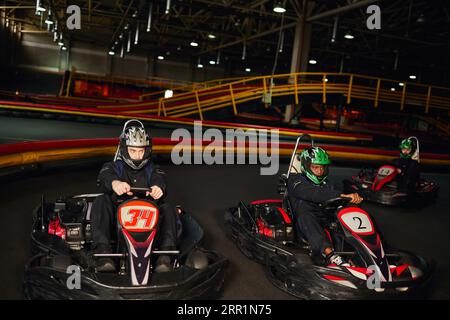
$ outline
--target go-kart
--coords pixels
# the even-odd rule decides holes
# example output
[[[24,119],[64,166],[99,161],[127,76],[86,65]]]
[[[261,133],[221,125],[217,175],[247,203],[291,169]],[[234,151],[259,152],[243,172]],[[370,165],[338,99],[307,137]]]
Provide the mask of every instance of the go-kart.
[[[356,192],[362,196],[365,200],[376,203],[394,206],[404,204],[414,205],[421,204],[427,204],[437,196],[438,186],[433,182],[420,179],[416,185],[415,191],[411,193],[400,192],[399,188],[401,175],[398,169],[393,165],[384,165],[376,170],[369,168],[364,168],[356,175],[349,179],[343,180],[343,186],[344,192],[352,193]],[[420,162],[420,150],[419,141],[416,137],[412,136],[408,138],[413,141],[413,151],[411,156],[413,160]]]
[[[221,254],[203,249],[199,245],[203,237],[203,230],[193,217],[181,208],[177,206],[177,250],[165,251],[158,250],[158,222],[159,214],[158,203],[144,196],[147,189],[132,188],[133,197],[122,197],[117,199],[116,237],[110,241],[114,249],[112,254],[96,253],[92,248],[91,211],[93,202],[99,194],[78,195],[73,197],[59,199],[53,203],[46,202],[44,198],[33,214],[34,221],[31,234],[32,246],[32,257],[25,268],[24,281],[24,294],[27,299],[205,299],[217,297],[223,284],[227,261]],[[172,255],[173,271],[157,273],[152,271],[156,259],[159,254]],[[117,272],[109,273],[96,271],[97,260],[106,257],[115,260]]]
[[[392,248],[386,244],[370,215],[360,207],[348,204],[349,198],[335,198],[324,203],[320,206],[330,219],[323,221],[324,230],[334,247],[335,252],[348,261],[350,265],[327,264],[312,257],[309,243],[298,229],[287,188],[288,175],[294,172],[293,165],[298,159],[296,153],[301,137],[298,137],[287,174],[282,175],[279,187],[280,199],[254,201],[248,204],[242,202],[227,211],[225,218],[230,229],[229,235],[244,255],[262,264],[269,280],[277,287],[301,299],[381,299],[426,297],[434,269],[434,264],[421,257],[409,252]]]
[[[363,169],[349,180],[343,180],[344,192],[352,193],[356,192],[362,196],[365,200],[376,203],[395,206],[408,203],[413,204],[421,203],[425,204],[436,198],[439,187],[433,182],[422,179],[417,183],[415,192],[410,194],[399,192],[399,173],[396,167],[392,165],[384,165],[376,170],[369,168]]]

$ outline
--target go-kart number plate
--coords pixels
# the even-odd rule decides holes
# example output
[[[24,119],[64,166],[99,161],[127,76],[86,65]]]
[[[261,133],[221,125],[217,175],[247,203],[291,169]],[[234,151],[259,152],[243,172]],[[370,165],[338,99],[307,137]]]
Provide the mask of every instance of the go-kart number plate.
[[[147,206],[126,206],[121,208],[119,214],[120,224],[126,229],[132,231],[148,231],[152,230],[155,226],[157,222],[158,213],[156,208]]]
[[[352,232],[358,234],[371,234],[374,232],[374,228],[372,222],[368,216],[368,215],[362,212],[356,211],[350,211],[344,213],[340,215],[341,222]]]
[[[381,167],[378,171],[378,175],[381,177],[385,177],[391,175],[395,170],[396,169],[390,166],[384,166],[386,167]]]

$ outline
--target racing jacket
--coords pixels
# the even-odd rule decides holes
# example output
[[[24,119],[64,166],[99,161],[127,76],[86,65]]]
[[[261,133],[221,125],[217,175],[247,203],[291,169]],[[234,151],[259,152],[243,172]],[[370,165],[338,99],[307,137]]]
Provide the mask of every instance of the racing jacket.
[[[420,178],[420,173],[419,162],[410,158],[409,159],[399,158],[393,161],[394,166],[401,169],[399,191],[404,192],[411,193],[415,192],[416,185]]]
[[[117,180],[128,183],[132,187],[148,188],[155,185],[161,188],[165,197],[166,191],[166,185],[164,177],[164,172],[160,169],[155,167],[155,165],[150,161],[144,168],[137,170],[132,169],[121,160],[116,160],[118,161],[105,163],[99,173],[97,180],[97,184],[104,193],[109,194],[113,194],[112,181]]]
[[[288,191],[289,199],[293,208],[294,212],[309,210],[315,213],[321,212],[319,204],[329,200],[340,196],[341,192],[337,190],[331,185],[326,183],[326,181],[319,185],[315,184],[302,174],[290,174],[288,181]]]
[[[408,169],[415,171],[413,172],[415,173],[419,171],[419,164],[417,160],[414,160],[410,158],[409,159],[401,158],[397,158],[392,162],[396,167],[401,169],[403,173],[408,171]]]

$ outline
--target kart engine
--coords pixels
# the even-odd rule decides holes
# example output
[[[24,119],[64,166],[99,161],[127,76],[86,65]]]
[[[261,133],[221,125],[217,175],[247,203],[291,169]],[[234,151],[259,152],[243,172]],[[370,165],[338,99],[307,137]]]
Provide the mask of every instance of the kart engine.
[[[294,241],[294,231],[292,223],[288,215],[284,212],[282,208],[272,205],[266,204],[261,205],[254,205],[255,220],[258,228],[258,233],[271,238],[278,241],[289,242]]]
[[[71,250],[80,250],[84,247],[86,240],[90,240],[90,223],[83,218],[88,206],[86,199],[71,199],[67,200],[59,199],[54,204],[54,210],[51,216],[48,231],[49,233],[54,234],[63,238]]]

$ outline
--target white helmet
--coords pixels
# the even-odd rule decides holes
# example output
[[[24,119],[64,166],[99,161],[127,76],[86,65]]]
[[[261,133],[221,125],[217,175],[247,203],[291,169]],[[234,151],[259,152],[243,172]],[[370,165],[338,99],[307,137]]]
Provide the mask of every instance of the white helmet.
[[[114,161],[118,160],[122,160],[130,167],[135,170],[139,170],[145,166],[150,159],[152,148],[151,137],[147,132],[143,124],[139,120],[133,119],[126,122],[124,126],[121,134],[119,138],[119,145],[115,156]],[[142,160],[132,160],[128,152],[128,147],[144,147],[145,149],[144,155]]]

